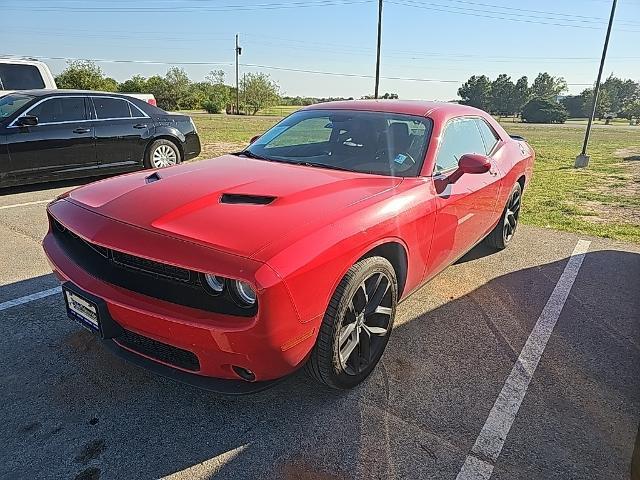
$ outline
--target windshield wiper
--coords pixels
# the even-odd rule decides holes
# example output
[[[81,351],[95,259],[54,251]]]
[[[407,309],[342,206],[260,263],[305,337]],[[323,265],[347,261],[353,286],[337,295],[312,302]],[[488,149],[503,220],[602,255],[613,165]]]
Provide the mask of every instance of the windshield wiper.
[[[245,150],[235,153],[232,154],[238,156],[243,156],[254,159],[265,160],[271,160],[269,159],[261,156],[254,153],[249,150]]]
[[[305,161],[292,161],[286,163],[291,163],[297,165],[312,167],[323,168],[334,170],[353,172],[353,170],[343,167],[336,166],[322,163]]]

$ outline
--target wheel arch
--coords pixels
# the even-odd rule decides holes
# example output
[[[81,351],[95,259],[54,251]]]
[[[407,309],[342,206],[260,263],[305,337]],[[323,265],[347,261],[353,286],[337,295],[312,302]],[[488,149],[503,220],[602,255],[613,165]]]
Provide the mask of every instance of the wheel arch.
[[[356,261],[355,263],[366,258],[377,256],[384,258],[390,262],[394,269],[398,285],[398,298],[401,298],[406,284],[408,268],[408,257],[406,248],[403,244],[396,240],[388,240],[371,248]]]
[[[179,138],[176,138],[175,136],[165,133],[154,136],[150,139],[145,148],[144,155],[144,159],[146,160],[148,156],[151,146],[155,141],[163,139],[172,142],[177,147],[179,152],[180,152],[181,160],[184,160],[185,156],[183,147],[182,143]]]

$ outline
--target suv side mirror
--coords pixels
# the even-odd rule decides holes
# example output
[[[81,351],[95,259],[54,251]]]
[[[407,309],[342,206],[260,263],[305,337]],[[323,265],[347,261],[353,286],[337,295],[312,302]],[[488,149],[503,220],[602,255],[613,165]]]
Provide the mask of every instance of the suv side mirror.
[[[26,116],[19,117],[16,122],[17,125],[26,127],[29,126],[34,126],[38,125],[38,117],[33,115],[24,115]]]

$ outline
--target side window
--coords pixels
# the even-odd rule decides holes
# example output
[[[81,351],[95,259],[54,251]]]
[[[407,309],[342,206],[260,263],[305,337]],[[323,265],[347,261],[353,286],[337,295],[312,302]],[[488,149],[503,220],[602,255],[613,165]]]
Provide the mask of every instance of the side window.
[[[472,153],[485,154],[485,147],[479,130],[474,119],[468,118],[460,118],[452,120],[448,123],[445,129],[436,158],[435,173],[440,172],[454,168],[457,168],[458,162],[462,155]]]
[[[133,119],[134,118],[144,117],[145,115],[138,107],[131,103],[127,102],[129,106],[130,111],[130,115]]]
[[[43,79],[38,68],[32,65],[18,64],[10,64],[0,63],[0,89],[9,90],[17,90],[40,89],[45,87]]]
[[[45,100],[27,112],[29,115],[33,115],[37,117],[40,124],[49,123],[81,121],[86,119],[84,99],[81,97],[58,97]]]
[[[98,119],[107,119],[130,118],[129,103],[122,99],[102,97],[92,97]]]
[[[481,133],[486,149],[486,154],[489,155],[499,140],[499,138],[491,127],[482,119],[478,118],[476,121]]]

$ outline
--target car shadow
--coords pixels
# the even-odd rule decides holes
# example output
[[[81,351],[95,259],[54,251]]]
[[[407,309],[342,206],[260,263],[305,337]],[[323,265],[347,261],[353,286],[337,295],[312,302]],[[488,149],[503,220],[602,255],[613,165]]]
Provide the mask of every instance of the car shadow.
[[[50,478],[70,478],[91,471],[107,478],[188,478],[251,479],[452,478],[456,476],[514,362],[566,264],[566,259],[505,274],[452,301],[437,278],[401,305],[393,335],[382,361],[369,379],[351,392],[322,389],[299,372],[268,391],[244,397],[225,397],[157,377],[111,356],[94,337],[65,319],[61,298],[4,311],[2,358],[7,359],[0,378],[11,398],[1,407],[7,441],[0,457],[0,477],[31,477],[48,470]],[[623,474],[614,469],[630,463],[638,423],[640,380],[637,367],[640,360],[637,291],[640,254],[609,250],[588,254],[522,406],[528,413],[518,417],[496,472],[499,477],[541,479],[566,471],[566,478],[581,478],[582,466],[596,478],[619,478]],[[29,321],[39,317],[49,311],[46,329]]]
[[[495,254],[500,251],[487,245],[483,243],[480,243],[462,257],[455,262],[455,264],[462,264],[471,261],[490,256]]]
[[[60,180],[23,185],[0,188],[0,196],[23,193],[37,192],[38,191],[62,188],[69,188],[69,189],[91,183],[117,175],[116,173],[111,175],[105,175],[93,177],[77,178],[76,179]]]

